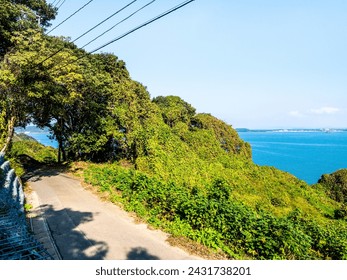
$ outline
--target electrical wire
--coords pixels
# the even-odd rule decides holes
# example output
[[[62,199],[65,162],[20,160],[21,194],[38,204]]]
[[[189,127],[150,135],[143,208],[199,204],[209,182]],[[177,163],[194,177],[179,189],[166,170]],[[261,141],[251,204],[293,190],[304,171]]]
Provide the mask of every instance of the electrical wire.
[[[81,35],[73,41],[71,42],[74,42],[78,40],[96,28],[113,17],[134,3],[138,1],[139,0],[133,0],[133,1],[129,3],[105,19],[90,29]]]
[[[57,7],[62,0],[58,0],[58,1],[55,5],[56,9]]]
[[[59,6],[57,9],[59,10],[61,7],[66,1],[67,0],[63,0],[63,1]]]
[[[130,18],[143,9],[155,2],[157,0],[152,0],[152,1],[143,6],[131,14],[129,16],[118,22],[110,28],[108,29],[104,32],[93,39],[81,47],[82,48],[86,47],[87,46],[101,37],[110,31],[123,22]]]
[[[196,0],[187,0],[176,6],[151,19],[140,25],[121,35],[97,48],[90,52],[80,56],[74,60],[61,66],[58,70],[62,69],[62,68],[71,64],[87,56],[88,55],[93,53],[117,41],[146,26],[164,17],[177,10]],[[60,64],[56,64],[50,69],[52,69],[58,65]]]
[[[118,10],[108,17],[94,26],[72,41],[72,43],[76,42],[78,40],[96,28],[116,15],[134,3],[138,1],[139,0],[134,0],[132,1],[120,9]],[[41,62],[37,64],[40,65],[57,54],[63,50],[64,50],[64,47],[62,47],[52,54],[50,55],[46,58],[41,61]]]
[[[146,26],[147,25],[152,23],[156,21],[181,8],[194,1],[196,0],[187,0],[176,6],[159,15],[148,21],[135,28],[112,40],[97,48],[90,52],[90,54],[91,54],[113,43],[123,38],[140,29]]]
[[[46,33],[47,34],[48,34],[60,26],[68,20],[75,15],[84,8],[92,2],[95,0],[91,0],[85,4],[69,16],[55,27]]]

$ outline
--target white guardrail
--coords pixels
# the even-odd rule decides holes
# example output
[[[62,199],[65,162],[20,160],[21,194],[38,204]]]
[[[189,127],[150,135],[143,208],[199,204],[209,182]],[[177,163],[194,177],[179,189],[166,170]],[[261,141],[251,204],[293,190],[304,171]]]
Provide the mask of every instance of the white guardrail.
[[[16,175],[14,169],[11,168],[9,161],[6,161],[4,154],[0,154],[0,260],[43,260],[52,259],[52,258],[42,244],[35,239],[28,229],[27,221],[24,210],[24,194],[22,185],[20,180]]]
[[[2,195],[2,199],[5,199],[7,203],[13,207],[17,208],[18,212],[24,213],[24,194],[22,185],[19,179],[16,175],[14,169],[11,169],[9,161],[5,161],[5,158],[3,154],[0,154],[1,183],[0,188],[1,188],[0,193]]]

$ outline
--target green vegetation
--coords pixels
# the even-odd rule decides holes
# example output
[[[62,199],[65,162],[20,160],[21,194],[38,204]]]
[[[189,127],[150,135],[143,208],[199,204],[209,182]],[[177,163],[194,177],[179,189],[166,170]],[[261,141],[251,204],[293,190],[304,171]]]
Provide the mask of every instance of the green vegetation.
[[[57,162],[57,150],[49,146],[45,146],[36,141],[35,139],[25,134],[15,134],[14,140],[12,144],[11,151],[9,155],[13,158],[19,158],[22,156],[30,157],[33,160],[39,163],[52,163]]]
[[[149,93],[143,85],[131,79],[124,62],[112,54],[89,54],[78,48],[66,38],[46,36],[43,31],[56,12],[43,0],[21,1],[0,0],[0,33],[3,39],[0,48],[0,150],[18,159],[23,153],[39,162],[81,160],[91,162],[84,172],[85,180],[98,187],[100,191],[109,193],[111,200],[123,203],[127,210],[135,212],[146,221],[169,232],[175,236],[184,236],[216,250],[223,251],[233,258],[276,259],[347,259],[345,184],[339,179],[346,175],[327,175],[315,186],[310,186],[291,175],[269,167],[261,167],[253,164],[250,145],[241,140],[237,133],[231,126],[209,114],[197,113],[194,107],[177,96],[160,96],[151,100]],[[58,153],[29,139],[18,140],[14,133],[14,127],[19,126],[25,127],[28,123],[33,123],[42,128],[47,127],[58,144]],[[43,19],[41,27],[37,24],[35,12],[41,14]],[[24,10],[26,16],[20,16]]]
[[[318,183],[322,185],[326,190],[329,196],[333,199],[339,202],[346,203],[347,205],[347,169],[342,169],[330,174],[326,174],[321,177]]]
[[[26,212],[30,211],[33,207],[33,205],[31,204],[25,203],[24,206],[24,208]]]
[[[322,175],[322,176],[318,182],[318,185],[322,186],[326,192],[329,197],[338,202],[342,202],[342,206],[334,211],[334,217],[337,219],[347,219],[347,169],[342,169],[330,174],[326,174]]]
[[[162,180],[131,168],[125,168],[115,164],[105,164],[99,165],[91,164],[84,172],[86,181],[91,184],[99,186],[100,192],[108,192],[111,200],[123,203],[127,211],[134,211],[142,218],[154,226],[162,228],[176,236],[185,236],[216,250],[222,250],[232,258],[279,259],[347,259],[347,227],[345,223],[325,218],[324,208],[319,209],[318,202],[312,204],[308,201],[310,192],[308,186],[304,186],[305,191],[293,190],[292,193],[306,193],[307,197],[296,195],[295,198],[302,203],[303,210],[298,209],[299,204],[287,202],[286,206],[275,206],[284,210],[285,214],[275,214],[269,210],[258,210],[257,206],[272,209],[272,200],[266,201],[266,195],[255,198],[265,202],[254,207],[238,198],[243,190],[229,185],[225,180],[215,180],[204,187],[198,186],[189,188],[185,185],[169,180]],[[284,185],[282,192],[286,195],[291,195],[290,191]],[[307,207],[312,208],[314,216],[304,211]],[[258,189],[255,185],[252,190],[247,190],[250,196],[252,191],[257,193]],[[243,171],[235,169],[235,176]],[[291,188],[301,188],[293,184]],[[273,170],[269,172],[281,173]],[[331,207],[335,205],[330,201]]]
[[[33,138],[25,134],[14,134],[13,141],[11,145],[11,149],[7,155],[7,156],[11,163],[11,167],[15,169],[16,173],[20,177],[25,174],[25,169],[28,167],[39,166],[37,165],[57,163],[57,150],[51,147],[42,145]]]

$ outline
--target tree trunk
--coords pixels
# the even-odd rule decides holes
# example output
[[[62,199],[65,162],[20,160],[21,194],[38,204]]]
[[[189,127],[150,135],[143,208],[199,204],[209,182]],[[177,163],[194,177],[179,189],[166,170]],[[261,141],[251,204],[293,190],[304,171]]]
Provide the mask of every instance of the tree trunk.
[[[66,162],[67,158],[65,149],[63,145],[62,145],[61,149],[63,161]]]
[[[8,128],[7,137],[4,146],[1,151],[1,153],[6,153],[8,150],[11,144],[13,137],[14,133],[14,129],[16,120],[16,117],[14,116],[12,116],[8,122]]]
[[[61,163],[61,143],[62,142],[58,141],[58,163]]]
[[[63,145],[63,141],[60,139],[58,139],[58,163],[65,162],[67,158],[66,156],[66,152],[64,147]]]

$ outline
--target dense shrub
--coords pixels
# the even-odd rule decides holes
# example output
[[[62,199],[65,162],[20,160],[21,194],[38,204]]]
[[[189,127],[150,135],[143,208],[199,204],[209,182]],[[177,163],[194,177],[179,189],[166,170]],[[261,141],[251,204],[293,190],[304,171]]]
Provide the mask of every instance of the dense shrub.
[[[20,156],[25,155],[39,162],[43,163],[56,162],[57,160],[57,150],[49,146],[45,146],[35,140],[35,139],[18,135],[12,145],[10,153],[10,157],[17,158]]]
[[[85,172],[85,181],[100,186],[100,190],[112,192],[121,191],[121,198],[125,205],[127,210],[135,211],[138,215],[154,225],[165,229],[172,233],[186,236],[212,248],[220,249],[234,258],[275,259],[347,259],[347,229],[346,224],[332,222],[326,225],[317,222],[307,217],[299,210],[295,210],[284,216],[277,217],[267,211],[257,211],[238,201],[232,196],[232,189],[225,180],[216,179],[210,186],[206,186],[205,190],[198,187],[188,188],[171,181],[167,182],[141,172],[130,169],[126,169],[116,165],[110,165],[106,168],[101,166],[91,165]]]
[[[347,169],[342,169],[330,174],[326,174],[322,176],[318,182],[319,183],[325,187],[327,192],[331,198],[339,202],[347,203]]]

